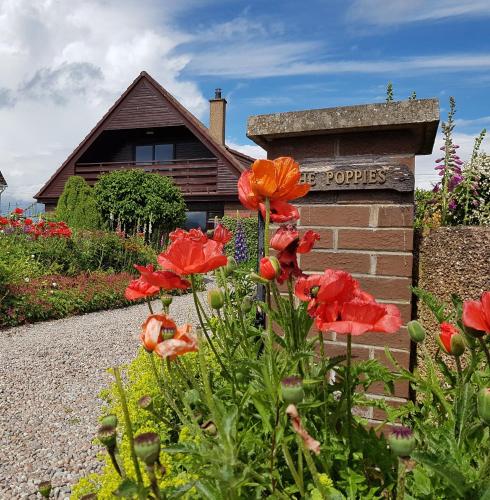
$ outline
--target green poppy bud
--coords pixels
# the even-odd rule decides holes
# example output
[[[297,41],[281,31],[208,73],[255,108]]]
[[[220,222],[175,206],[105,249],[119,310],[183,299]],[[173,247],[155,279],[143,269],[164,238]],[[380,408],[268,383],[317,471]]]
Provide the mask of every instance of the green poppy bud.
[[[100,422],[101,426],[108,426],[116,428],[118,423],[117,416],[113,414],[108,414],[110,415],[106,415],[100,419]]]
[[[41,494],[43,498],[49,498],[52,488],[51,482],[49,481],[44,481],[40,483],[39,482],[38,489],[39,493]]]
[[[247,313],[251,311],[253,305],[253,301],[251,297],[249,296],[245,296],[242,300],[241,304],[240,306],[243,313]]]
[[[151,396],[147,395],[145,395],[139,399],[137,403],[140,408],[145,410],[150,411],[153,409],[153,402]]]
[[[393,454],[398,457],[408,457],[415,448],[416,442],[411,429],[407,427],[393,427],[391,433],[388,438],[388,442]]]
[[[134,440],[134,449],[136,454],[139,459],[143,461],[146,465],[151,466],[155,464],[159,460],[160,446],[160,438],[157,433],[152,432],[149,432],[138,435]]]
[[[455,334],[451,339],[451,350],[453,355],[456,356],[460,356],[464,353],[465,349],[465,344],[464,337],[460,334]]]
[[[478,393],[477,400],[477,404],[478,414],[483,421],[488,425],[490,425],[490,387],[482,388]]]
[[[237,268],[237,264],[236,260],[232,257],[228,257],[226,266],[223,267],[225,276],[227,277],[231,275],[235,270]]]
[[[281,386],[282,396],[285,403],[290,404],[296,404],[301,402],[304,398],[304,393],[303,382],[301,378],[294,376],[289,377],[285,378],[281,381]]]
[[[171,304],[173,300],[173,297],[168,295],[163,295],[161,298],[161,299],[163,306],[168,308]]]
[[[254,272],[253,272],[249,274],[249,279],[254,282],[260,284],[268,284],[269,282],[270,281],[266,279],[261,277],[260,275]]]
[[[310,289],[310,295],[313,299],[314,298],[317,296],[320,289],[320,287],[319,286],[315,286]]]
[[[207,434],[211,436],[215,436],[217,433],[217,429],[215,424],[210,420],[208,420],[201,425],[201,429]]]
[[[97,437],[102,444],[110,451],[112,451],[115,449],[117,441],[117,432],[115,427],[107,425],[100,427],[97,433]]]
[[[407,325],[408,332],[412,341],[417,343],[422,342],[424,341],[426,336],[426,332],[422,325],[418,322],[418,321],[415,320],[408,322]]]
[[[223,292],[219,289],[213,289],[208,291],[208,303],[210,307],[216,310],[220,310],[223,307],[224,303],[224,296]]]

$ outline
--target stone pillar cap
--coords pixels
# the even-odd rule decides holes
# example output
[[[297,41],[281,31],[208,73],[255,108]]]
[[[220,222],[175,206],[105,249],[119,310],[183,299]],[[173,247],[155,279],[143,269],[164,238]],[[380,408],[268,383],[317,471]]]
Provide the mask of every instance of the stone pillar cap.
[[[341,134],[352,132],[368,132],[405,129],[411,129],[420,139],[417,149],[413,154],[431,154],[440,118],[438,99],[431,99],[419,99],[339,107],[277,113],[272,114],[249,116],[247,126],[247,136],[259,145],[267,149],[267,144],[278,138],[301,136]]]

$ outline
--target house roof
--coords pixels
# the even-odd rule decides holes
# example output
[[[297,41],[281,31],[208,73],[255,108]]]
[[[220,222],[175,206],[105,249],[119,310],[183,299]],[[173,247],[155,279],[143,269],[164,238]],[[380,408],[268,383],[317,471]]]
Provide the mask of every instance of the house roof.
[[[1,171],[0,172],[0,186],[7,186],[7,183]]]
[[[218,157],[225,161],[226,164],[239,175],[250,165],[250,161],[255,161],[248,156],[231,149],[215,140],[211,135],[207,127],[188,110],[171,94],[165,89],[152,77],[146,71],[142,71],[139,76],[135,79],[95,126],[55,172],[41,189],[34,197],[41,198],[48,187],[55,179],[72,161],[76,161],[85,151],[90,144],[105,130],[104,126],[114,114],[121,104],[141,80],[144,80],[160,93],[169,104],[181,117],[185,126]]]

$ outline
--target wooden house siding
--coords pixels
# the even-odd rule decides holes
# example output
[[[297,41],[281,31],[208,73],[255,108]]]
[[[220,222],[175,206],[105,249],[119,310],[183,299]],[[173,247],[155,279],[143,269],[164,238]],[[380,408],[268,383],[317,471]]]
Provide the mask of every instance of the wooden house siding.
[[[82,175],[92,186],[102,173],[119,169],[140,168],[173,177],[182,190],[187,202],[208,199],[212,205],[237,197],[237,179],[244,168],[242,156],[214,140],[207,128],[146,73],[142,72],[35,196],[39,202],[53,204],[62,193],[66,180],[72,175]],[[135,165],[135,145],[160,144],[166,142],[175,144],[175,160],[159,164]]]
[[[123,129],[146,128],[166,126],[175,126],[184,124],[182,117],[177,114],[162,98],[155,89],[151,88],[144,80],[141,80],[116,111],[110,118],[105,126],[106,130]]]

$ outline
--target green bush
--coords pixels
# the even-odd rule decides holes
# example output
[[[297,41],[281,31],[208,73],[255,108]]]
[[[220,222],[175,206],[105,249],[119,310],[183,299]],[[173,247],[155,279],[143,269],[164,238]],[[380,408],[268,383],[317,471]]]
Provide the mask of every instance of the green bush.
[[[88,184],[85,179],[79,176],[70,176],[65,185],[63,192],[59,198],[56,210],[56,215],[57,219],[65,222],[73,229],[96,229],[100,228],[102,223],[93,192],[92,188]]]
[[[171,231],[185,222],[186,205],[180,189],[174,185],[173,181],[168,177],[157,174],[146,173],[143,169],[135,169],[131,170],[120,170],[103,175],[95,185],[94,190],[98,206],[104,220],[109,222],[112,228],[117,228],[128,234],[143,232],[147,238],[157,243]]]
[[[248,261],[244,264],[244,268],[251,269],[255,269],[258,259],[258,221],[257,217],[249,217],[245,218],[239,218],[245,231],[248,256]],[[233,232],[233,238],[225,247],[225,251],[226,255],[235,257],[235,238],[238,219],[236,217],[224,216],[221,220],[222,225]]]

